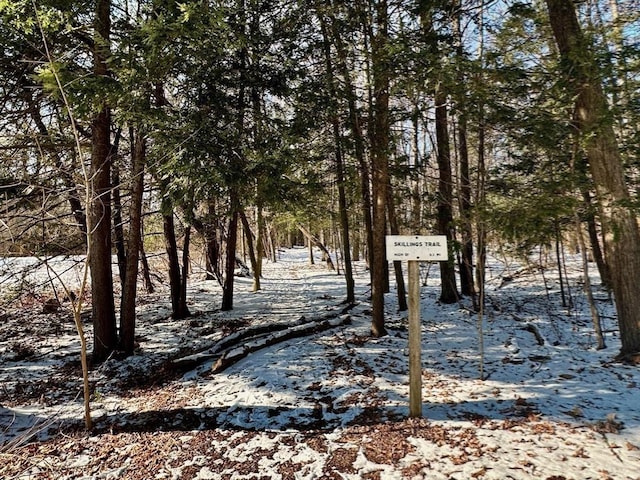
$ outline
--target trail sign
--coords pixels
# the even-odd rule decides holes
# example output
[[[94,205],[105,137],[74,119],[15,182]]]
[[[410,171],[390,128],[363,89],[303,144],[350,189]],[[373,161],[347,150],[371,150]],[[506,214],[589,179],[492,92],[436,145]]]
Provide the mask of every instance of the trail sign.
[[[422,417],[422,376],[421,343],[420,294],[419,261],[448,261],[448,250],[446,236],[424,236],[412,235],[408,236],[388,235],[386,239],[386,248],[387,260],[400,261],[407,260],[408,262],[409,340],[409,417]]]
[[[444,261],[448,260],[448,252],[446,236],[442,235],[430,236],[408,235],[386,235],[386,252],[388,261]]]

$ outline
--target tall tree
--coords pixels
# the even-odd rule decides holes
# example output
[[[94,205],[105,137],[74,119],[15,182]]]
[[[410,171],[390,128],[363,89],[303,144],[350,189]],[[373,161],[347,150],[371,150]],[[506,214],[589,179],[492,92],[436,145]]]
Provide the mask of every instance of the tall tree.
[[[349,115],[349,126],[353,137],[354,153],[359,169],[361,183],[360,188],[363,222],[365,231],[366,247],[366,261],[370,269],[373,262],[373,237],[371,183],[371,171],[369,160],[366,156],[365,142],[360,115],[358,110],[356,90],[352,78],[352,74],[347,59],[347,48],[342,34],[339,30],[335,15],[329,12],[331,20],[332,34],[337,56],[336,60],[338,69],[342,76]]]
[[[168,258],[168,264],[171,302],[172,308],[172,318],[177,319],[187,318],[191,315],[186,301],[187,267],[186,263],[184,262],[189,245],[188,226],[185,230],[185,234],[183,250],[183,264],[181,268],[177,243],[175,223],[173,208],[174,204],[165,192],[161,205],[163,221],[163,230],[165,241],[165,246]]]
[[[111,210],[111,144],[110,140],[111,118],[110,108],[105,98],[98,98],[99,109],[93,120],[91,127],[92,150],[91,159],[91,182],[92,202],[89,220],[89,250],[92,296],[92,318],[94,330],[93,362],[98,363],[104,361],[117,346],[117,336],[112,273]],[[94,75],[97,80],[103,82],[109,77],[108,62],[110,51],[110,42],[111,20],[110,16],[111,0],[97,0],[94,25],[95,31],[93,42],[93,57]]]
[[[459,177],[459,206],[461,221],[460,231],[461,235],[461,259],[460,272],[461,294],[473,297],[474,306],[476,305],[473,269],[473,243],[472,212],[472,193],[468,141],[468,103],[466,99],[466,73],[464,69],[464,63],[465,55],[462,36],[462,8],[460,0],[453,0],[453,21],[456,65],[458,120],[457,125],[458,137]]]
[[[133,354],[134,350],[137,286],[139,266],[140,248],[142,241],[142,209],[144,182],[144,172],[146,157],[146,139],[144,133],[139,129],[133,129],[132,178],[131,198],[129,210],[129,228],[126,248],[124,280],[121,299],[119,336],[120,340],[120,348],[128,355]]]
[[[448,244],[451,245],[454,238],[453,207],[453,181],[451,163],[450,143],[448,124],[448,91],[443,72],[436,71],[434,80],[435,126],[437,153],[438,178],[437,213],[436,220],[438,233],[446,236]],[[427,48],[432,62],[442,65],[442,53],[438,45],[439,39],[434,24],[434,9],[429,5],[425,5],[420,13],[420,18],[425,37],[427,41]],[[448,261],[440,261],[441,287],[440,301],[444,303],[453,303],[459,300],[453,258]]]
[[[355,303],[355,288],[351,255],[350,233],[345,188],[345,172],[340,118],[337,105],[338,99],[338,91],[331,51],[331,47],[327,22],[323,14],[318,13],[323,37],[323,49],[325,58],[326,78],[327,87],[331,98],[331,110],[329,114],[333,132],[334,146],[335,169],[338,192],[338,204],[342,238],[346,286],[346,302],[350,304]]]
[[[635,213],[629,207],[630,198],[622,162],[610,115],[607,99],[603,92],[602,83],[592,46],[583,32],[579,22],[574,4],[571,0],[546,0],[550,23],[562,62],[564,78],[575,97],[574,124],[581,137],[596,191],[605,235],[605,250],[607,255],[616,307],[621,341],[621,357],[640,352],[640,291],[637,280],[640,276],[640,233]]]
[[[372,334],[377,337],[385,335],[384,294],[386,290],[388,270],[385,247],[387,194],[389,182],[389,131],[390,127],[389,110],[391,65],[389,47],[388,6],[386,0],[378,0],[373,3],[375,26],[371,34],[371,54],[373,85],[373,109],[372,114],[373,128],[370,133],[371,141],[373,205],[373,220],[372,271]]]

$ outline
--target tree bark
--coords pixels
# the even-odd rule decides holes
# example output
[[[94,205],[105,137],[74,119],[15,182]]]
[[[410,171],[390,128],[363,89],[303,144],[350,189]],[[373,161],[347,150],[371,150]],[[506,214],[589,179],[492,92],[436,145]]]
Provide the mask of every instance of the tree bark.
[[[237,201],[232,197],[232,211],[227,234],[226,249],[225,278],[224,279],[221,311],[228,311],[233,309],[234,279],[234,274],[236,263],[236,255],[238,220],[239,215],[236,207]]]
[[[150,269],[144,245],[144,228],[145,227],[141,226],[141,236],[139,246],[141,265],[142,263],[142,274],[144,279],[145,287],[147,293],[151,294],[155,292],[155,288],[151,279]]]
[[[122,216],[121,185],[118,162],[117,161],[112,164],[112,172],[111,177],[113,206],[112,210],[113,214],[113,245],[115,249],[118,269],[118,273],[120,281],[120,287],[124,288],[126,272],[126,253],[124,229],[124,224]],[[114,150],[117,149],[114,145]]]
[[[181,277],[182,281],[180,285],[180,292],[179,301],[181,310],[186,312],[185,316],[190,316],[187,305],[187,281],[189,273],[190,246],[191,230],[191,226],[187,224],[184,234],[183,249],[182,262]]]
[[[168,269],[172,310],[172,318],[177,319],[182,319],[190,316],[190,312],[186,304],[183,300],[182,294],[183,288],[182,283],[186,282],[186,278],[182,278],[180,263],[178,253],[176,236],[175,235],[175,225],[172,208],[172,202],[168,199],[163,199],[163,228],[166,250],[168,258]]]
[[[253,291],[257,291],[261,289],[262,267],[265,254],[265,245],[264,245],[266,237],[265,232],[265,226],[262,201],[258,199],[256,207],[257,211],[256,216],[257,231],[256,242],[256,265],[253,274]]]
[[[132,176],[131,201],[129,211],[129,228],[126,253],[126,264],[120,311],[120,347],[126,355],[132,355],[134,350],[136,315],[137,282],[139,267],[139,256],[142,239],[142,207],[144,183],[144,171],[146,155],[145,137],[138,131],[133,134]]]
[[[252,271],[255,272],[258,268],[258,264],[255,245],[256,245],[256,238],[253,233],[247,217],[243,209],[240,212],[240,217],[245,235],[247,239],[249,255]],[[255,276],[254,274],[253,292],[259,290],[260,285],[259,282],[259,278],[256,286]]]
[[[330,252],[322,241],[317,237],[312,234],[309,230],[305,228],[301,225],[297,225],[299,229],[308,240],[310,248],[315,244],[323,253],[325,257],[325,261],[329,270],[335,270],[335,267],[331,258]]]
[[[437,219],[438,233],[446,236],[449,246],[454,239],[453,214],[453,181],[451,171],[451,166],[446,102],[448,98],[440,81],[435,90],[435,122],[437,146],[437,160],[439,173],[438,190]],[[453,259],[439,262],[441,277],[441,294],[439,300],[446,304],[454,303],[459,300]]]
[[[371,267],[373,261],[372,257],[373,247],[372,205],[371,192],[371,174],[368,161],[365,152],[365,141],[361,126],[356,102],[357,98],[350,71],[347,62],[347,53],[342,38],[338,32],[337,25],[335,18],[331,15],[332,35],[336,49],[337,57],[337,65],[344,81],[349,114],[349,122],[354,139],[354,152],[360,171],[360,189],[362,201],[362,211],[365,230],[366,248],[366,258],[367,266]]]
[[[563,65],[563,74],[575,97],[574,121],[576,129],[581,135],[602,214],[601,219],[606,234],[604,240],[617,312],[621,343],[620,357],[640,352],[640,291],[637,280],[640,276],[640,235],[636,216],[627,205],[630,199],[621,158],[611,121],[609,119],[609,106],[603,91],[601,79],[591,47],[579,24],[573,2],[569,0],[546,0],[550,22]]]
[[[602,286],[607,290],[611,290],[611,282],[609,268],[606,262],[600,243],[600,238],[597,227],[595,214],[593,210],[591,195],[587,189],[583,189],[582,194],[586,211],[586,221],[591,250],[600,275]]]
[[[407,296],[407,291],[404,279],[401,261],[393,261],[394,270],[396,282],[398,305],[398,311],[405,311],[408,309]],[[393,195],[389,184],[388,189],[387,206],[389,225],[391,235],[399,235],[400,233],[399,227],[395,211],[395,206],[393,200]]]
[[[472,297],[475,310],[476,306],[473,266],[473,233],[471,217],[472,213],[471,193],[472,193],[470,175],[467,135],[467,108],[464,91],[458,95],[458,129],[460,189],[459,194],[459,204],[461,220],[461,248],[462,260],[460,266],[460,272],[461,294]],[[461,62],[464,56],[462,41],[461,16],[461,0],[454,0],[454,31],[456,46],[456,55]],[[458,66],[457,75],[458,87],[464,89],[465,82],[465,72]]]
[[[107,359],[111,353],[117,346],[117,337],[111,259],[111,191],[110,176],[111,158],[110,133],[111,121],[110,110],[105,100],[92,123],[91,188],[92,196],[89,223],[89,251],[92,293],[92,319],[94,331],[94,342],[92,359],[94,363],[99,363]],[[94,76],[103,77],[108,76],[107,60],[109,53],[110,21],[110,0],[98,0],[96,7],[96,34],[94,50]]]
[[[116,252],[116,255],[121,288],[124,289],[124,285],[126,273],[126,251],[124,229],[124,223],[122,215],[121,183],[120,176],[120,169],[118,159],[119,146],[121,135],[121,130],[119,127],[112,146],[111,156],[114,160],[111,167],[112,202],[113,230],[113,241]]]
[[[372,282],[372,334],[376,337],[386,335],[384,305],[384,297],[387,272],[387,263],[385,245],[386,223],[387,192],[389,181],[388,165],[389,145],[389,99],[390,71],[388,45],[388,21],[387,0],[379,0],[375,6],[375,12],[377,28],[371,39],[371,55],[373,79],[373,130],[371,139],[373,208]]]
[[[333,65],[328,31],[323,16],[319,15],[323,36],[323,41],[325,57],[327,84],[334,106],[331,113],[331,118],[334,140],[334,151],[336,178],[338,191],[338,204],[342,237],[346,287],[346,303],[355,303],[355,287],[351,257],[350,233],[345,188],[345,173],[342,146],[340,122],[336,104],[338,100],[338,96],[336,82]]]

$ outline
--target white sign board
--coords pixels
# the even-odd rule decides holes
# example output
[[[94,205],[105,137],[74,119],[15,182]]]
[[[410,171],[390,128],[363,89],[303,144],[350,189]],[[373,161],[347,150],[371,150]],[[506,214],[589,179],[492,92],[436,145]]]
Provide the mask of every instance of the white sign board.
[[[388,261],[444,261],[448,260],[448,255],[447,240],[445,235],[429,236],[407,235],[386,235],[386,252]]]

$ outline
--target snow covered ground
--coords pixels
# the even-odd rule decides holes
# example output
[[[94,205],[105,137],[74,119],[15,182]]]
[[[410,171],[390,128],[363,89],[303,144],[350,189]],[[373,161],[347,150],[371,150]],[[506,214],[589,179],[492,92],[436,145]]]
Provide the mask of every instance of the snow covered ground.
[[[321,265],[308,266],[306,249],[282,250],[280,262],[266,264],[262,292],[250,293],[251,280],[237,277],[235,310],[220,313],[220,289],[216,283],[199,281],[197,271],[191,279],[189,298],[193,317],[178,322],[170,319],[166,286],[157,294],[140,296],[137,356],[123,360],[112,359],[92,373],[94,431],[88,435],[82,428],[79,343],[65,303],[59,313],[42,313],[45,295],[22,300],[0,311],[0,479],[99,479],[476,479],[640,479],[640,367],[612,362],[619,348],[612,305],[604,292],[596,292],[607,335],[608,349],[597,351],[588,306],[580,285],[579,258],[568,264],[573,308],[562,307],[555,272],[492,259],[486,317],[482,325],[484,344],[483,380],[480,376],[479,322],[466,300],[456,305],[438,305],[438,267],[423,265],[422,310],[423,380],[423,419],[408,419],[408,355],[406,311],[398,313],[394,288],[387,298],[387,337],[371,338],[368,275],[361,264],[356,265],[357,305],[348,312],[351,323],[262,348],[220,372],[212,373],[215,357],[179,370],[171,360],[212,350],[228,335],[262,325],[294,325],[323,315],[341,319],[344,279]]]

